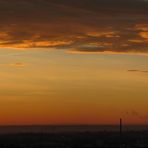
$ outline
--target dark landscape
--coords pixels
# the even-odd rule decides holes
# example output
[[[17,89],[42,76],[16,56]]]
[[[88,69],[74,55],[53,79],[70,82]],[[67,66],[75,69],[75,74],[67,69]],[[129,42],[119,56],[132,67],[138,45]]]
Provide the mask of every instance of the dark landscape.
[[[122,132],[116,131],[86,131],[80,132],[76,131],[78,132],[58,132],[60,133],[54,132],[48,133],[44,132],[36,133],[35,132],[29,133],[9,133],[1,134],[0,137],[0,148],[121,148],[119,147],[128,148],[144,148],[148,147],[148,131],[126,131]]]

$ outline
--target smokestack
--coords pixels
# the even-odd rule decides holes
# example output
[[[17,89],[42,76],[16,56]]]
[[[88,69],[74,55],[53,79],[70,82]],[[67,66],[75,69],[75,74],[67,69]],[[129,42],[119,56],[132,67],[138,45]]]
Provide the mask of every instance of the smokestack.
[[[120,135],[122,135],[122,119],[120,117]]]
[[[120,136],[119,134],[120,141],[120,145],[121,147],[123,143],[122,138],[123,127],[122,123],[123,125],[122,120],[122,118],[120,118]]]

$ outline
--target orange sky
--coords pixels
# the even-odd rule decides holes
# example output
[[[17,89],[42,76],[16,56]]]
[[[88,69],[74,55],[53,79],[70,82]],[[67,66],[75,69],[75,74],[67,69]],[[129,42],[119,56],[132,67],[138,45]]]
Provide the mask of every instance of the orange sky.
[[[56,51],[25,50],[21,51],[8,49],[1,49],[0,91],[0,106],[1,110],[0,115],[1,119],[0,124],[113,124],[117,123],[119,118],[122,116],[127,124],[147,124],[147,107],[148,103],[147,98],[148,93],[147,90],[148,82],[147,65],[148,61],[147,56],[131,55],[99,55],[93,54],[89,55],[67,54],[62,51]],[[133,69],[140,69],[137,71]]]
[[[0,24],[0,125],[41,124],[117,124],[122,116],[126,124],[148,124],[148,90],[148,33],[148,3],[142,0],[124,0],[109,0],[113,3],[104,3],[100,0],[96,0],[94,4],[88,0],[85,6],[80,2],[63,0],[63,4],[59,1],[53,1],[37,0],[35,4],[33,0],[16,0],[8,1],[0,0],[0,19],[2,20]],[[134,2],[135,5],[129,5]],[[123,8],[119,9],[122,4]]]

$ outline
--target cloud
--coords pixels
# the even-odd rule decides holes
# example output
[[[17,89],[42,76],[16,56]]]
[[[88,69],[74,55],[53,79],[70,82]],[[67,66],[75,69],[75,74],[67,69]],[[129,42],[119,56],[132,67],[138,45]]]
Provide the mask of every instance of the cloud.
[[[18,68],[23,67],[27,64],[25,64],[20,62],[16,62],[18,63],[9,64],[10,66],[15,67],[20,67]]]
[[[83,0],[79,1],[69,0],[49,0],[51,1],[43,0],[11,0],[13,1],[5,0],[0,0],[0,48],[10,48],[25,49],[29,50],[32,48],[44,48],[49,49],[65,50],[70,53],[114,53],[118,54],[125,53],[129,54],[130,53],[148,55],[148,20],[147,16],[148,12],[148,2],[141,0],[96,0],[92,2],[92,0]]]
[[[132,70],[128,70],[128,72],[137,72],[144,73],[148,73],[148,71],[139,70],[131,69]]]
[[[0,66],[12,67],[21,68],[26,66],[26,64],[21,62],[15,62],[17,63],[12,63],[0,64]]]

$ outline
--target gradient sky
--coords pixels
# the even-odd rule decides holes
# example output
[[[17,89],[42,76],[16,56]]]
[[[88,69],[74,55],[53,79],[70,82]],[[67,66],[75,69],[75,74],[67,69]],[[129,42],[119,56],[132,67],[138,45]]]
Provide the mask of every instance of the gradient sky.
[[[148,1],[144,0],[82,0],[80,1],[72,0],[0,0],[0,125],[25,124],[117,124],[121,116],[126,124],[148,124],[148,67]]]

